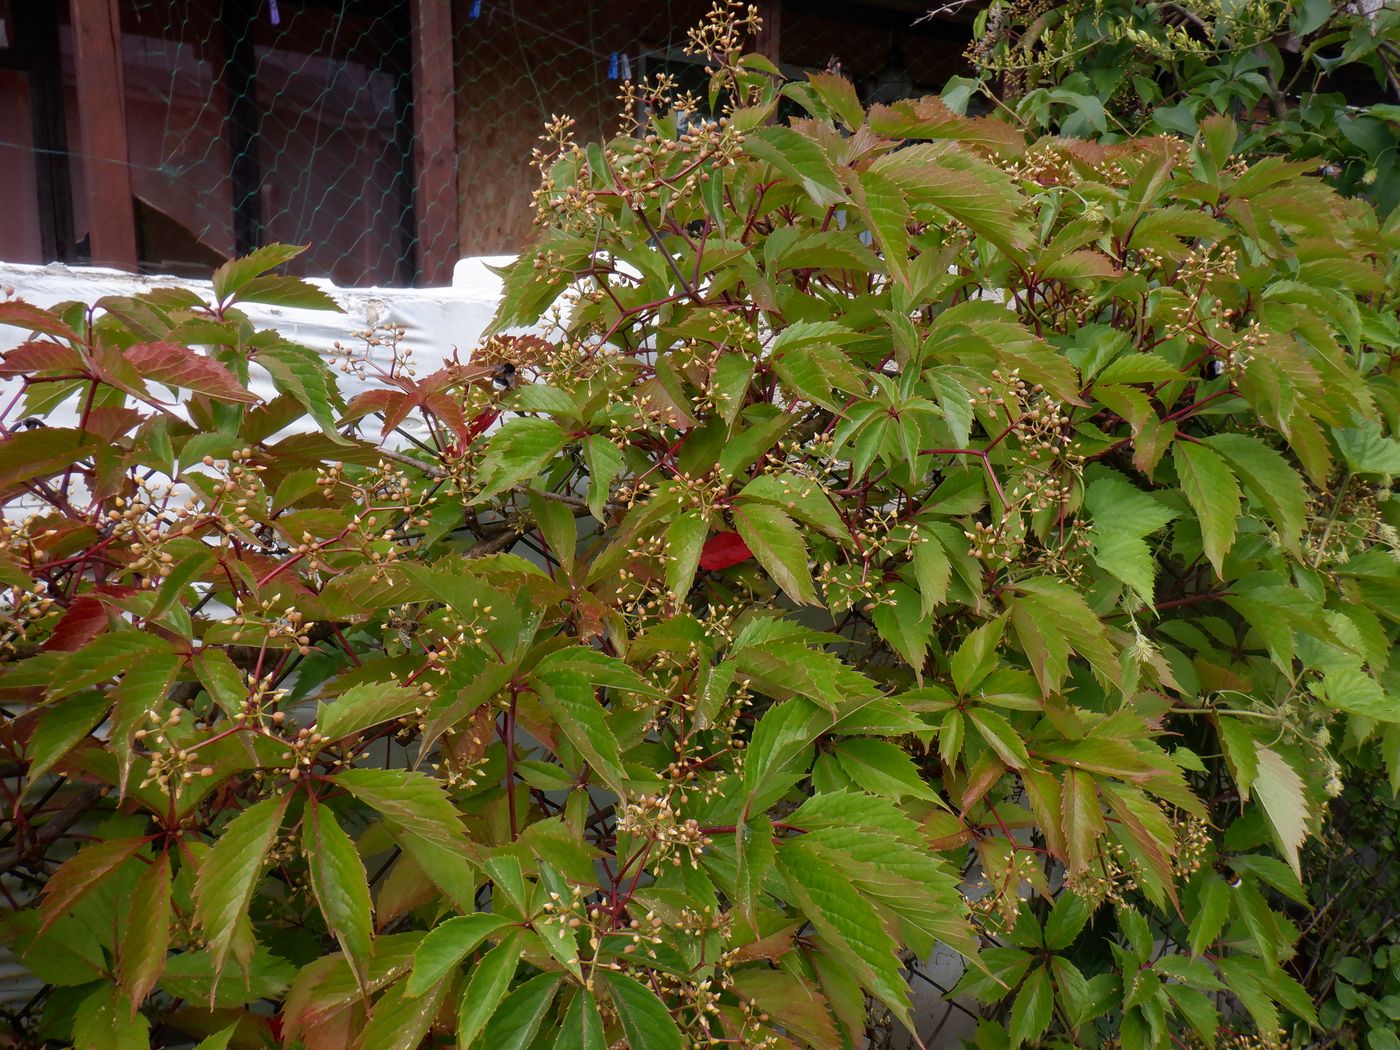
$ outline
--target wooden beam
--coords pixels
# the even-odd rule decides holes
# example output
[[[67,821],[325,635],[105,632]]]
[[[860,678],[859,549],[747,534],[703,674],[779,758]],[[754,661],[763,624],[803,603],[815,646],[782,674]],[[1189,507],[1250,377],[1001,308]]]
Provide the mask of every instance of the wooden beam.
[[[458,255],[458,229],[457,160],[454,111],[454,74],[452,0],[411,0],[411,35],[415,181],[414,204],[418,282],[423,285],[449,285]]]
[[[230,178],[232,198],[232,217],[235,256],[243,256],[260,247],[263,239],[262,198],[263,175],[259,151],[259,110],[256,95],[256,57],[254,39],[254,8],[247,0],[222,0],[219,19],[223,38],[223,61],[219,72],[225,99],[227,118],[225,124],[230,153]]]
[[[118,0],[71,0],[70,10],[75,46],[76,92],[83,158],[91,262],[135,270],[138,264],[135,216],[129,167]]]
[[[776,65],[780,62],[781,0],[760,0],[757,4],[762,21],[762,25],[755,38],[755,50]]]

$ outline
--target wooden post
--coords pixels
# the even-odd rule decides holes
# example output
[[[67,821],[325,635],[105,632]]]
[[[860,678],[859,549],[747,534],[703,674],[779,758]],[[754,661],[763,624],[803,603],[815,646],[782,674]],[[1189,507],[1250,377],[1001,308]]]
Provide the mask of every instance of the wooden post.
[[[755,39],[755,50],[776,65],[780,60],[781,0],[759,0],[758,5],[762,26]]]
[[[419,284],[426,285],[449,285],[458,255],[458,197],[456,181],[457,159],[455,136],[453,30],[450,0],[411,0],[411,35],[415,179],[414,210]]]
[[[71,0],[71,17],[75,45],[76,91],[84,167],[87,218],[92,263],[135,270],[138,262],[134,204],[129,167],[118,0]]]

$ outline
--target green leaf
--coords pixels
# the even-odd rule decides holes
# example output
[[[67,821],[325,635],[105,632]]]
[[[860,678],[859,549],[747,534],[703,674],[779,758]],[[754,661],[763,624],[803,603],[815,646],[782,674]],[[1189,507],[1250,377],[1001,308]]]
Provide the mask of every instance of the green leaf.
[[[917,766],[904,750],[891,742],[863,737],[841,740],[833,747],[833,753],[839,760],[843,769],[856,785],[871,793],[899,800],[909,796],[935,802],[938,798],[937,793],[920,777]]]
[[[581,444],[589,478],[587,499],[590,511],[596,519],[602,522],[605,518],[606,503],[612,483],[620,473],[624,464],[623,454],[619,448],[603,436],[594,434],[587,437]]]
[[[553,1050],[608,1050],[599,1009],[592,993],[587,988],[579,988],[560,1023],[560,1028],[553,1045]]]
[[[778,866],[791,892],[793,901],[817,930],[841,956],[844,962],[871,993],[888,1007],[908,1028],[912,1025],[907,985],[900,974],[895,942],[886,931],[870,901],[864,895],[850,893],[850,880],[799,838],[785,842],[778,852]]]
[[[1014,769],[1024,769],[1030,765],[1030,760],[1024,743],[1017,732],[1003,716],[987,708],[969,708],[965,713],[980,735],[1004,763]]]
[[[138,1009],[156,983],[165,966],[169,940],[171,917],[171,877],[169,854],[162,852],[157,854],[136,884],[118,944],[117,972],[119,983],[125,991],[132,1011]]]
[[[1299,849],[1307,834],[1308,808],[1302,779],[1289,763],[1275,751],[1256,742],[1255,746],[1258,765],[1253,790],[1267,817],[1276,842],[1295,875],[1301,879]]]
[[[828,157],[817,142],[785,126],[769,126],[745,133],[744,152],[771,165],[803,187],[815,203],[823,207],[838,204],[845,200],[845,196]]]
[[[531,1045],[551,1007],[563,975],[555,973],[541,973],[526,981],[510,993],[500,1004],[493,1014],[482,1037],[482,1045],[493,1050],[524,1050]]]
[[[607,713],[598,701],[594,684],[587,674],[561,668],[536,672],[531,680],[541,701],[553,717],[559,728],[582,754],[591,767],[606,784],[619,794],[625,794],[626,773],[623,768],[619,744],[608,724]]]
[[[486,501],[527,479],[537,476],[544,467],[568,442],[568,437],[559,424],[550,419],[535,417],[518,417],[508,421],[491,438],[480,464],[478,475],[483,490],[470,502],[475,505]]]
[[[667,530],[668,559],[666,566],[666,589],[672,594],[683,598],[689,591],[694,581],[702,548],[709,533],[709,524],[705,516],[693,513],[679,516],[671,522]]]
[[[473,969],[462,994],[459,1010],[457,1034],[459,1048],[465,1050],[475,1042],[504,998],[521,958],[520,949],[522,933],[516,932],[504,937],[497,946],[485,954]]]
[[[1012,1049],[1016,1048],[1027,1042],[1036,1040],[1047,1028],[1053,1015],[1054,1000],[1051,976],[1049,967],[1041,966],[1032,971],[1018,993],[1012,1008],[1009,1030]]]
[[[510,919],[500,915],[485,913],[477,913],[470,915],[453,917],[441,923],[428,932],[414,952],[413,969],[406,984],[406,994],[411,997],[420,995],[454,969],[487,938],[512,924]]]
[[[428,1031],[439,1013],[442,1000],[448,988],[448,982],[444,981],[433,989],[430,994],[417,998],[407,997],[403,981],[396,983],[384,993],[374,1005],[368,1024],[359,1035],[360,1046],[382,1048],[386,1050],[416,1050],[421,1046]]]
[[[1065,891],[1059,894],[1051,911],[1045,922],[1043,931],[1046,946],[1055,951],[1062,951],[1070,946],[1086,925],[1090,916],[1090,908],[1086,901],[1076,893]]]
[[[220,303],[235,295],[253,279],[295,258],[306,250],[306,246],[297,246],[282,244],[271,244],[259,248],[240,258],[230,260],[216,269],[212,278],[214,294]]]
[[[683,1043],[681,1035],[669,1011],[652,990],[626,975],[605,971],[600,975],[611,997],[631,1050],[681,1050]]]
[[[110,876],[124,863],[147,844],[147,838],[137,837],[106,840],[83,847],[50,875],[42,887],[44,898],[42,909],[43,920],[39,928],[40,934],[56,921],[70,912],[79,901]]]
[[[1222,455],[1231,465],[1251,496],[1266,508],[1285,548],[1296,555],[1301,553],[1300,539],[1306,523],[1307,494],[1301,477],[1281,454],[1256,438],[1241,434],[1228,433],[1209,436],[1203,440]]]
[[[776,858],[772,822],[767,816],[761,814],[751,818],[735,829],[735,886],[736,904],[741,914],[757,927],[756,919],[763,883],[774,865]]]
[[[1204,875],[1195,908],[1189,919],[1189,946],[1194,956],[1200,956],[1213,944],[1223,930],[1231,910],[1230,887],[1220,875],[1209,869]]]
[[[262,800],[247,808],[226,825],[201,863],[195,887],[194,921],[206,937],[216,976],[222,971],[240,925],[246,921],[249,905],[256,890],[266,856],[276,839],[291,796],[285,795]]]
[[[194,1047],[194,1050],[226,1050],[238,1027],[235,1023],[207,1037]]]
[[[352,687],[330,702],[322,701],[317,706],[315,729],[329,742],[338,741],[370,727],[408,715],[427,704],[419,690],[399,685],[393,682],[371,682]]]
[[[1382,435],[1374,422],[1363,428],[1335,428],[1332,432],[1343,459],[1353,472],[1392,476],[1400,474],[1400,440]]]
[[[801,531],[787,514],[773,506],[755,502],[734,506],[732,513],[736,529],[758,561],[783,591],[797,604],[816,604],[814,586],[808,564],[808,550]]]
[[[1001,616],[982,625],[970,633],[962,642],[950,661],[950,671],[959,695],[966,696],[996,667],[998,661],[997,652],[1006,624],[1006,616]]]
[[[330,931],[336,938],[359,979],[363,982],[373,951],[373,932],[370,893],[365,868],[353,842],[342,828],[327,805],[310,805],[303,818],[303,848],[306,854],[312,890]]]
[[[383,816],[386,827],[395,841],[464,913],[475,912],[474,887],[469,845],[456,807],[445,793],[441,784],[421,773],[387,769],[358,768],[341,771],[332,780]]]
[[[344,403],[339,393],[336,381],[325,360],[314,350],[284,342],[259,349],[254,360],[269,372],[278,391],[292,396],[303,406],[326,436],[337,442],[343,442],[335,426],[337,413],[344,411]]]
[[[1182,441],[1173,446],[1173,458],[1184,495],[1200,521],[1204,551],[1219,576],[1223,578],[1223,560],[1233,544],[1240,510],[1240,490],[1237,480],[1221,456],[1205,445]]]
[[[101,986],[79,1004],[73,1018],[73,1050],[149,1050],[149,1023],[143,1014],[133,1012],[119,989],[113,985]]]
[[[1085,504],[1094,520],[1095,560],[1106,570],[1129,585],[1146,602],[1152,602],[1156,563],[1144,538],[1160,530],[1177,514],[1143,491],[1117,475],[1108,475],[1095,481],[1086,489]]]
[[[108,698],[102,693],[95,690],[66,698],[43,711],[28,743],[27,754],[30,763],[24,787],[25,794],[42,783],[44,775],[94,729],[105,714],[109,705]]]

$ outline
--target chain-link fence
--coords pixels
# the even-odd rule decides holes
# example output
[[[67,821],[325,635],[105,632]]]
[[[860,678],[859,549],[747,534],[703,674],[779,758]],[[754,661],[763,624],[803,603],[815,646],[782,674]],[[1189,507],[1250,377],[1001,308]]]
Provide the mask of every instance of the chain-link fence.
[[[580,138],[614,133],[621,82],[665,71],[701,86],[704,70],[684,49],[687,31],[704,16],[707,0],[114,0],[122,107],[125,120],[124,154],[139,266],[145,270],[200,275],[230,256],[270,242],[309,244],[294,269],[346,285],[401,285],[445,278],[424,260],[517,252],[528,238],[534,173],[528,162],[542,125],[555,113],[575,117]],[[87,237],[97,210],[123,207],[122,199],[99,203],[112,159],[85,154],[80,13],[110,0],[32,4],[27,0],[0,0],[0,183],[20,206],[0,212],[0,257],[12,261],[114,262]],[[774,33],[767,46],[791,72],[839,66],[869,101],[885,101],[932,91],[960,69],[965,28],[919,21],[924,5],[907,0],[860,3],[791,0],[767,3]],[[440,105],[442,117],[430,142],[422,119],[428,105]],[[425,202],[435,194],[451,207],[430,213]],[[423,58],[434,47],[442,57],[436,72]]]

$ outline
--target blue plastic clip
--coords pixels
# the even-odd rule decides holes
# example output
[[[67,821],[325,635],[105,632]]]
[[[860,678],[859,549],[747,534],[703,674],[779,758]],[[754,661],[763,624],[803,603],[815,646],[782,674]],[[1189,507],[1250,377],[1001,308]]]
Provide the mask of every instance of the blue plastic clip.
[[[275,27],[280,25],[281,20],[277,0],[269,0],[269,16],[271,25]]]
[[[474,0],[469,12],[469,18],[475,20],[480,17],[482,5],[482,0]]]
[[[610,80],[616,80],[619,76],[619,56],[618,52],[612,52],[610,56],[607,78]]]

